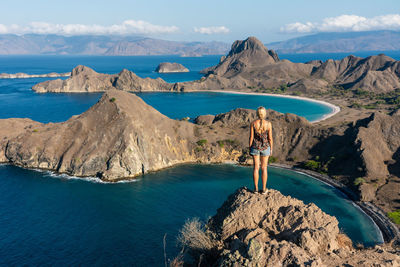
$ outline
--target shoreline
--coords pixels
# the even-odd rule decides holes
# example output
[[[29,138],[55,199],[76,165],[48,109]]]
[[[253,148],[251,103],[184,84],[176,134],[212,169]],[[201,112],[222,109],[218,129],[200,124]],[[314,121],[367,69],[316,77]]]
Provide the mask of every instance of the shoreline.
[[[311,123],[317,123],[332,117],[341,111],[340,107],[328,102],[307,97],[299,96],[285,95],[277,94],[265,93],[245,92],[230,90],[190,90],[192,91],[187,91],[188,93],[193,92],[207,92],[224,93],[233,94],[254,95],[259,95],[277,97],[289,98],[307,101],[321,104],[330,108],[331,112],[322,116],[320,119],[309,121]]]
[[[400,231],[394,223],[376,206],[370,202],[366,202],[358,201],[356,194],[349,189],[343,184],[339,182],[334,180],[327,175],[325,175],[309,170],[299,168],[285,164],[281,164],[273,163],[269,166],[273,167],[285,169],[297,172],[311,177],[326,184],[335,188],[345,195],[349,200],[366,214],[374,223],[378,228],[383,238],[383,242],[386,243],[393,241],[400,242]]]
[[[333,180],[329,176],[314,172],[313,171],[299,168],[285,164],[271,163],[270,166],[276,168],[284,169],[302,174],[308,176],[332,187],[336,189],[340,192],[350,201],[360,209],[364,213],[368,216],[377,227],[383,240],[383,243],[387,243],[393,240],[400,241],[400,231],[380,209],[370,202],[363,202],[355,200],[357,197],[355,193],[351,191],[343,184],[337,181]],[[90,176],[84,177],[74,176],[64,173],[59,173],[53,170],[34,168],[26,168],[10,163],[2,162],[0,166],[7,165],[42,173],[52,179],[80,180],[85,182],[94,183],[107,184],[128,183],[137,182],[140,176],[124,179],[120,179],[116,181],[103,181],[99,178]],[[160,171],[167,168],[176,167],[180,165],[190,164],[215,165],[227,164],[240,166],[243,167],[250,167],[252,166],[237,163],[237,162],[228,161],[224,162],[189,162],[181,163],[158,170],[156,171]]]

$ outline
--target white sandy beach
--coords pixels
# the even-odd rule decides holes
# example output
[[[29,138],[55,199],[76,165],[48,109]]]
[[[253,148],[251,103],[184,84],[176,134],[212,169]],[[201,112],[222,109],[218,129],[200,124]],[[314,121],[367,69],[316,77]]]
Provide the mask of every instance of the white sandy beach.
[[[317,120],[311,121],[309,122],[314,123],[316,123],[327,119],[331,117],[340,112],[340,108],[337,106],[327,102],[310,98],[298,96],[286,95],[275,94],[265,93],[243,92],[224,90],[225,91],[219,90],[198,90],[194,91],[188,91],[191,92],[209,92],[224,93],[235,94],[256,95],[260,95],[276,97],[292,98],[297,99],[313,102],[314,102],[327,106],[332,110],[330,113],[326,114],[321,118]]]

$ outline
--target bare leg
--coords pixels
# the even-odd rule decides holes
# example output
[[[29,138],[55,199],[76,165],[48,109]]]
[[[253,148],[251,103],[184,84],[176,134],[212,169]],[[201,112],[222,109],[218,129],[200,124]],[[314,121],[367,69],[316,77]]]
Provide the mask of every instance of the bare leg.
[[[261,156],[261,163],[262,181],[262,188],[263,192],[266,191],[266,187],[268,176],[267,172],[267,168],[269,156]]]
[[[260,160],[260,156],[258,155],[253,156],[253,174],[254,188],[255,192],[258,192],[258,188],[259,172]]]

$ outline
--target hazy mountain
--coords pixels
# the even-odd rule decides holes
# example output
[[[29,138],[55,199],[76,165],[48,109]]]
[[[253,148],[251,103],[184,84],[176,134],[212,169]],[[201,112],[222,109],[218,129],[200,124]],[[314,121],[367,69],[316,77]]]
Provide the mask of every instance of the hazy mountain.
[[[284,41],[267,44],[268,48],[273,49],[279,53],[327,53],[344,52],[367,51],[383,51],[400,50],[400,32],[394,31],[368,31],[366,32],[341,32],[319,33],[315,34],[291,39]]]
[[[29,34],[23,35],[4,34],[0,36],[0,55],[38,54],[89,55],[172,55],[195,56],[218,54],[225,54],[230,48],[230,44],[219,42],[180,42],[155,39],[138,36],[95,36],[91,35],[77,36],[70,36]]]

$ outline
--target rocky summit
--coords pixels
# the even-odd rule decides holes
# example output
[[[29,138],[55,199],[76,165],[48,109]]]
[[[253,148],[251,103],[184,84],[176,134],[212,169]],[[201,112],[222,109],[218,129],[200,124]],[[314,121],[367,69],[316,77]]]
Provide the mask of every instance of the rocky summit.
[[[340,232],[337,219],[325,213],[312,203],[306,205],[301,201],[291,197],[282,195],[279,191],[269,189],[266,195],[256,194],[245,188],[241,188],[231,195],[208,222],[204,228],[200,227],[195,221],[188,221],[181,231],[180,240],[184,247],[183,253],[174,260],[175,265],[189,266],[332,266],[400,266],[400,258],[394,249],[387,245],[383,245],[368,249],[355,249],[350,239],[344,234]]]
[[[164,63],[160,63],[155,70],[155,72],[162,73],[166,73],[185,72],[189,72],[189,69],[188,69],[181,64],[177,63],[163,62]]]

